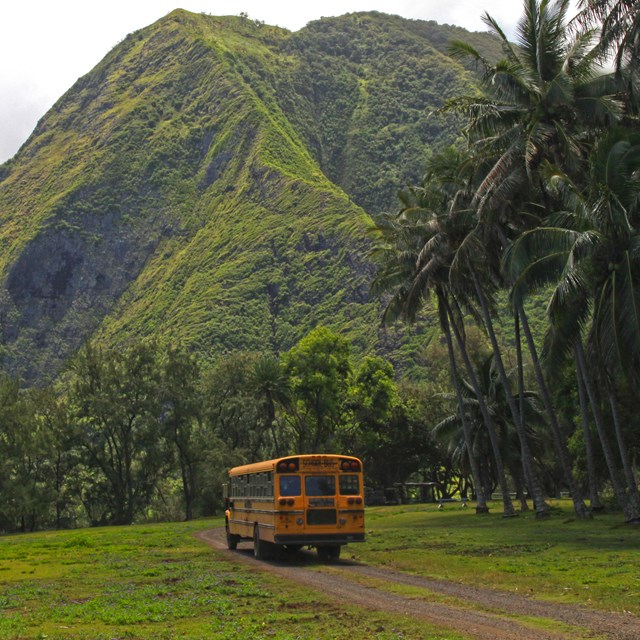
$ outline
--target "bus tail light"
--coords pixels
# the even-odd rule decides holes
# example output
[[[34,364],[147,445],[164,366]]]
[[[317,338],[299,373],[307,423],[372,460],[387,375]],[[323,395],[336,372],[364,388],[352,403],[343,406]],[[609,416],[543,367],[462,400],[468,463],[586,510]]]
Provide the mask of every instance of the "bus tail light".
[[[341,471],[350,471],[357,472],[361,470],[359,461],[355,460],[346,460],[346,459],[341,462],[340,467]]]
[[[294,459],[283,460],[277,463],[276,471],[280,473],[288,473],[297,472],[299,469],[299,460],[296,458],[292,458]]]

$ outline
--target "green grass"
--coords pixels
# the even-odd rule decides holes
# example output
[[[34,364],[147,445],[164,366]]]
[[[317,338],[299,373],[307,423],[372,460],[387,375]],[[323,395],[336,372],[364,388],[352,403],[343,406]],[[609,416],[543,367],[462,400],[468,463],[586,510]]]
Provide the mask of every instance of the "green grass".
[[[640,528],[623,525],[622,514],[599,515],[591,521],[579,521],[574,518],[570,501],[550,501],[555,514],[549,519],[536,521],[533,513],[525,513],[514,519],[503,519],[500,505],[494,502],[489,515],[477,516],[471,506],[463,511],[458,504],[452,503],[439,512],[434,504],[369,508],[367,514],[367,543],[357,549],[356,558],[370,564],[384,565],[419,575],[505,590],[561,603],[579,603],[606,610],[640,613],[640,576],[637,571],[637,556],[640,545]]]
[[[103,528],[9,536],[0,539],[0,639],[28,639],[83,638],[90,639],[161,638],[267,639],[285,640],[306,639],[342,639],[368,637],[384,640],[407,638],[435,640],[462,640],[461,636],[401,617],[365,611],[336,602],[316,592],[253,569],[241,562],[213,550],[193,537],[195,531],[222,525],[220,520],[189,523]]]
[[[257,572],[237,556],[217,552],[194,538],[194,532],[222,525],[220,519],[204,521],[38,533],[0,537],[0,639],[84,638],[89,639],[159,638],[282,639],[404,638],[430,640],[462,640],[460,635],[436,629],[406,617],[360,610],[265,572]],[[366,544],[347,546],[344,556],[421,575],[505,590],[565,603],[583,603],[600,609],[639,613],[640,578],[636,569],[640,529],[622,526],[620,514],[604,515],[586,523],[574,520],[568,501],[554,503],[554,517],[539,523],[528,513],[514,519],[503,519],[497,504],[488,516],[476,516],[471,507],[463,511],[455,502],[439,512],[433,504],[368,508]],[[437,593],[390,585],[386,590],[432,601],[471,606]],[[309,569],[332,572],[336,568],[313,565]],[[376,581],[353,576],[353,580],[379,586]]]

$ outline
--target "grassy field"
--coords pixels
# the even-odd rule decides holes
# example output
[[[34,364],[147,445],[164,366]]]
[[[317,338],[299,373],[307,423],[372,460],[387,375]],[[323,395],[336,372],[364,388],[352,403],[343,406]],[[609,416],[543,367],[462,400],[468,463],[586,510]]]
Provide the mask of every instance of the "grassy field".
[[[599,515],[589,522],[574,519],[571,501],[549,501],[555,514],[549,519],[536,521],[533,513],[525,513],[516,518],[501,518],[501,506],[494,502],[489,516],[476,516],[472,508],[462,510],[459,504],[451,503],[439,512],[434,504],[369,508],[367,515],[367,543],[357,549],[356,558],[370,564],[383,565],[426,576],[527,594],[542,599],[566,603],[579,603],[611,611],[628,611],[640,616],[640,574],[638,570],[640,547],[640,527],[623,525],[623,516],[619,513]]]
[[[294,639],[413,638],[459,640],[461,636],[428,627],[422,622],[363,611],[262,572],[207,547],[193,537],[193,532],[221,525],[220,519],[194,522],[39,533],[0,538],[0,638],[89,638],[94,639],[155,638]],[[622,526],[620,514],[603,516],[587,523],[574,521],[568,504],[563,502],[552,519],[539,523],[527,514],[515,519],[501,519],[497,506],[490,516],[475,516],[472,509],[462,510],[454,504],[439,512],[431,505],[368,508],[367,544],[347,546],[345,556],[430,576],[533,594],[538,597],[566,602],[581,602],[605,609],[640,613],[640,577],[636,571],[640,531]]]

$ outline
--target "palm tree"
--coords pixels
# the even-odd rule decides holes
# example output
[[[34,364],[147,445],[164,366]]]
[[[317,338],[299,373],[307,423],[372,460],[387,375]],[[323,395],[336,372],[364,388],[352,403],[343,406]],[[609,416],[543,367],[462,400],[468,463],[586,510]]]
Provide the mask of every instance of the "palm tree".
[[[507,461],[510,473],[515,483],[519,486],[523,467],[520,458],[521,448],[519,431],[514,421],[507,397],[511,390],[503,386],[501,376],[497,370],[494,354],[481,360],[477,367],[477,377],[494,423],[499,434],[499,440],[503,459]],[[463,411],[458,410],[455,414],[444,419],[433,428],[434,433],[442,439],[448,439],[450,446],[459,440],[458,434],[464,415],[472,427],[473,443],[474,450],[486,451],[488,447],[488,435],[483,423],[481,410],[473,392],[473,385],[462,379],[460,386],[464,394]],[[539,409],[536,394],[529,391],[522,391],[522,414],[526,416],[528,425],[543,424],[544,419]],[[530,427],[528,435],[529,439],[535,437],[534,431]],[[522,504],[526,509],[526,502],[522,495]]]
[[[499,256],[508,240],[504,212],[507,207],[500,207],[493,215],[484,217],[462,240],[457,247],[450,271],[450,283],[456,295],[466,302],[466,307],[471,314],[476,313],[484,326],[492,346],[496,368],[502,384],[507,391],[506,398],[521,444],[520,457],[526,482],[533,497],[537,517],[545,517],[549,512],[537,474],[534,469],[523,416],[511,391],[511,382],[505,368],[493,321],[496,311],[494,295],[502,283],[499,267]],[[455,217],[466,211],[474,211],[473,203],[477,176],[483,176],[481,163],[466,162],[460,164],[457,179],[457,191],[451,201],[449,217]]]
[[[386,324],[401,317],[410,322],[415,322],[420,310],[429,300],[429,296],[432,291],[437,301],[441,330],[446,338],[453,384],[460,403],[462,395],[458,386],[457,367],[451,332],[452,323],[456,322],[449,300],[450,294],[447,290],[449,264],[451,258],[450,243],[456,235],[455,224],[450,224],[448,228],[444,228],[446,205],[442,198],[443,194],[433,189],[427,178],[420,188],[409,188],[401,194],[404,206],[397,215],[384,215],[379,217],[372,231],[375,239],[371,257],[380,266],[372,284],[372,291],[380,295],[391,292],[391,297],[387,300],[383,320]],[[470,429],[464,428],[470,465],[478,499],[477,512],[487,512],[487,506],[480,474],[471,444]],[[505,514],[514,513],[504,480],[503,499],[505,503]],[[455,334],[457,343],[464,358],[466,346],[456,325]],[[498,458],[497,466],[501,467],[499,451],[493,451]],[[465,366],[470,362],[466,357]]]
[[[582,425],[585,444],[585,449],[588,477],[590,504],[591,511],[599,511],[603,509],[598,490],[596,479],[596,470],[589,416],[587,394],[584,380],[579,368],[576,368],[576,378]]]
[[[491,161],[491,166],[475,189],[471,204],[477,211],[479,236],[469,238],[476,245],[466,254],[477,257],[477,248],[486,247],[497,256],[507,248],[513,232],[539,224],[539,217],[534,215],[527,222],[510,216],[523,194],[542,203],[539,216],[555,209],[551,192],[546,187],[540,170],[550,161],[562,167],[569,175],[580,176],[595,132],[619,117],[620,105],[607,94],[609,86],[596,75],[599,50],[593,47],[594,31],[585,31],[570,37],[566,28],[569,0],[525,0],[523,17],[518,25],[517,46],[510,43],[500,25],[486,13],[483,20],[501,41],[503,58],[494,64],[486,60],[472,46],[459,42],[452,43],[452,53],[460,57],[471,57],[483,70],[482,95],[466,96],[449,101],[444,108],[466,115],[468,122],[467,133],[470,143]],[[582,518],[589,515],[572,476],[566,441],[559,427],[540,367],[521,299],[515,297],[514,311],[523,328],[536,370],[536,375],[547,411],[566,480],[573,496],[576,514]],[[477,301],[498,358],[499,354],[491,326],[490,302],[485,294],[491,280],[474,271],[473,259],[467,261],[460,273],[470,275],[475,287]],[[504,381],[505,375],[498,360],[498,366]],[[511,407],[515,419],[518,407]]]
[[[278,406],[287,407],[290,403],[290,387],[289,382],[281,362],[277,357],[271,354],[260,354],[249,371],[248,382],[249,388],[253,393],[258,401],[259,413],[259,418],[262,423],[262,430],[270,433],[271,437],[273,450],[272,455],[278,457],[287,453],[287,449],[279,440],[276,410]]]
[[[630,521],[639,517],[637,488],[623,434],[615,419],[616,439],[626,477],[626,491],[618,484],[616,467],[601,417],[592,371],[596,372],[600,390],[606,394],[615,418],[616,380],[621,376],[635,386],[640,382],[640,234],[638,228],[640,217],[640,135],[615,131],[600,142],[592,155],[588,191],[584,192],[564,173],[553,167],[548,168],[548,180],[571,207],[549,218],[550,226],[527,231],[516,241],[508,257],[512,266],[520,261],[525,264],[517,280],[540,282],[556,273],[557,282],[549,304],[550,326],[546,340],[546,359],[552,369],[574,352],[587,391],[616,494]],[[591,353],[589,360],[584,356],[582,344],[585,334]]]
[[[483,20],[500,41],[504,57],[492,64],[470,45],[457,41],[452,43],[451,52],[454,56],[473,59],[482,68],[482,94],[455,98],[446,103],[444,110],[452,110],[467,117],[469,141],[495,162],[477,191],[477,197],[482,209],[499,199],[507,200],[529,183],[540,189],[546,209],[552,207],[538,172],[545,159],[561,167],[570,175],[578,177],[587,155],[592,135],[619,117],[620,105],[608,94],[609,86],[598,74],[598,50],[592,47],[594,31],[584,31],[571,36],[567,28],[567,16],[570,0],[525,0],[523,16],[518,25],[516,45],[510,42],[497,22],[486,13]]]
[[[579,0],[578,5],[580,11],[575,20],[580,25],[587,28],[600,27],[600,41],[604,54],[614,55],[616,69],[619,73],[624,66],[633,67],[638,70],[640,62],[640,7],[636,0]]]
[[[640,135],[616,131],[603,139],[593,153],[589,189],[585,195],[565,174],[550,168],[550,179],[569,198],[574,210],[557,216],[549,220],[556,225],[532,233],[533,239],[542,238],[567,258],[564,272],[550,303],[550,313],[561,312],[569,298],[574,305],[573,321],[562,330],[575,333],[589,313],[592,335],[598,355],[609,377],[613,379],[620,373],[636,384],[640,383],[640,227]],[[561,348],[564,340],[558,323],[556,333],[549,336],[559,338]],[[556,347],[551,338],[550,348],[553,354]]]

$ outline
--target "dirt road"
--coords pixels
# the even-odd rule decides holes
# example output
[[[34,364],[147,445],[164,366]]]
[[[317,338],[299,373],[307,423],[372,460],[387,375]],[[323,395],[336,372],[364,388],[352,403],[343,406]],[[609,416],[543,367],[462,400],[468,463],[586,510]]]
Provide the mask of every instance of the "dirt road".
[[[533,599],[514,594],[449,582],[429,579],[383,568],[373,567],[342,559],[319,570],[315,557],[302,555],[300,559],[288,562],[269,562],[255,560],[249,550],[227,551],[223,528],[200,532],[196,537],[209,545],[253,566],[258,570],[270,572],[317,590],[342,602],[347,602],[371,609],[407,615],[414,619],[419,618],[444,628],[457,631],[479,640],[574,640],[592,638],[616,640],[640,640],[640,617],[592,610],[584,607],[563,605]],[[571,631],[547,631],[533,628],[515,620],[510,616],[523,616],[553,621],[574,627]],[[383,588],[385,583],[394,583],[424,590],[424,595],[405,596],[392,593]],[[430,601],[434,593],[454,598],[460,602],[459,606]]]

